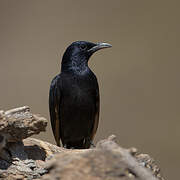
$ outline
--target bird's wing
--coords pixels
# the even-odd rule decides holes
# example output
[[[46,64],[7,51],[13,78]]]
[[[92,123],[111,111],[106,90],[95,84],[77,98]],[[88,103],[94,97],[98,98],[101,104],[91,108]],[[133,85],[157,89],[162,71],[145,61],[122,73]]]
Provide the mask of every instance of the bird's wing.
[[[59,118],[60,110],[61,94],[60,88],[61,89],[60,79],[61,79],[59,75],[52,80],[50,88],[49,97],[49,107],[51,123],[52,128],[55,139],[58,146],[60,146],[60,116]]]
[[[100,106],[100,100],[99,93],[99,89],[98,85],[96,89],[95,102],[95,116],[93,128],[91,135],[91,140],[92,142],[94,138],[98,127],[99,122],[99,118]]]

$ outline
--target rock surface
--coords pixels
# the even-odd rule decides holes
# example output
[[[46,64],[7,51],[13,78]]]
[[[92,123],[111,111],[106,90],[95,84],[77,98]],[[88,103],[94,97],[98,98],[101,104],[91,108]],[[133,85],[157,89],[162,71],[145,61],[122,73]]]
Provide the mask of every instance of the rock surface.
[[[0,178],[7,179],[8,179],[10,175],[12,180],[17,178],[17,174],[19,178],[21,176],[24,178],[33,179],[40,178],[43,174],[47,173],[47,171],[44,167],[46,158],[49,157],[58,152],[62,152],[63,150],[61,149],[64,149],[51,144],[40,140],[37,140],[32,138],[28,138],[21,142],[16,142],[8,143],[6,149],[7,150],[8,150],[9,155],[9,159],[5,159],[1,158],[0,161]]]
[[[107,139],[99,142],[95,148],[87,150],[79,150],[67,151],[59,153],[53,156],[52,160],[46,163],[45,168],[48,172],[48,174],[43,176],[42,179],[46,180],[50,179],[54,180],[58,179],[65,180],[71,180],[75,179],[82,180],[86,179],[87,180],[115,180],[119,179],[126,180],[130,180],[134,179],[139,180],[158,180],[155,178],[159,176],[159,179],[163,179],[159,175],[153,176],[151,171],[145,167],[142,163],[143,162],[139,163],[135,157],[136,152],[134,155],[133,149],[128,150],[128,149],[121,148],[118,144],[116,144],[112,138],[115,136],[111,136]]]
[[[3,138],[0,142],[1,149],[0,150],[0,179],[6,179],[10,180],[21,179],[28,179],[59,180],[57,179],[66,180],[115,180],[119,179],[126,180],[164,180],[160,174],[160,171],[154,160],[148,155],[138,153],[135,148],[127,149],[122,148],[116,143],[114,134],[108,138],[97,143],[96,147],[82,150],[74,149],[67,149],[33,138],[26,138],[31,135],[44,131],[48,121],[45,118],[31,114],[29,108],[24,107],[22,108],[18,108],[14,110],[3,112],[5,111],[0,111],[0,134]]]
[[[20,141],[35,134],[39,134],[41,131],[45,131],[45,129],[47,125],[47,120],[39,115],[32,114],[30,111],[30,108],[27,106],[23,106],[25,107],[22,107],[14,109],[7,111],[6,112],[1,110],[0,113],[0,142],[2,142],[5,138],[5,141],[9,142],[16,141]]]

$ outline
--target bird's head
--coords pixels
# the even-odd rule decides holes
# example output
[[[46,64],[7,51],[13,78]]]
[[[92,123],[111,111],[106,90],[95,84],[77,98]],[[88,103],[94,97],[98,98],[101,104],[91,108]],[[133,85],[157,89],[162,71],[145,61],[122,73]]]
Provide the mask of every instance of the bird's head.
[[[85,41],[75,41],[77,42],[73,42],[66,50],[63,56],[62,63],[62,69],[67,67],[71,67],[84,68],[84,66],[87,66],[88,61],[92,54],[101,49],[112,47],[110,44],[106,43],[93,43]]]

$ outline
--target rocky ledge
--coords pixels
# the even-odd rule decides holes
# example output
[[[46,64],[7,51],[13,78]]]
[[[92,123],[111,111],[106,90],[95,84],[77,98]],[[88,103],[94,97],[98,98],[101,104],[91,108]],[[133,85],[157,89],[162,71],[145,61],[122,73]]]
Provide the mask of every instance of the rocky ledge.
[[[0,110],[0,178],[11,180],[20,179],[18,180],[24,179],[31,180],[29,179],[59,180],[116,180],[118,179],[123,180],[163,180],[163,178],[160,174],[160,170],[153,159],[148,155],[139,153],[136,148],[125,149],[119,146],[116,142],[116,138],[113,134],[106,139],[99,141],[96,146],[89,149],[80,150],[76,149],[65,149],[41,140],[28,137],[46,130],[47,120],[39,115],[32,114],[29,107],[25,106],[7,111]]]

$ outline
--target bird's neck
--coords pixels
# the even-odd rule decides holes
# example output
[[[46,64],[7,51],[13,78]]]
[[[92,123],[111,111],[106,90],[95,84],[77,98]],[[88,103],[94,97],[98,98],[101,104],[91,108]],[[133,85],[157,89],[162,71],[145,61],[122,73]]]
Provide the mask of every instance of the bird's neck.
[[[70,61],[62,61],[61,68],[61,72],[72,73],[79,74],[83,74],[89,71],[89,69],[88,64],[86,60],[82,59],[73,58],[73,59],[68,60]]]

